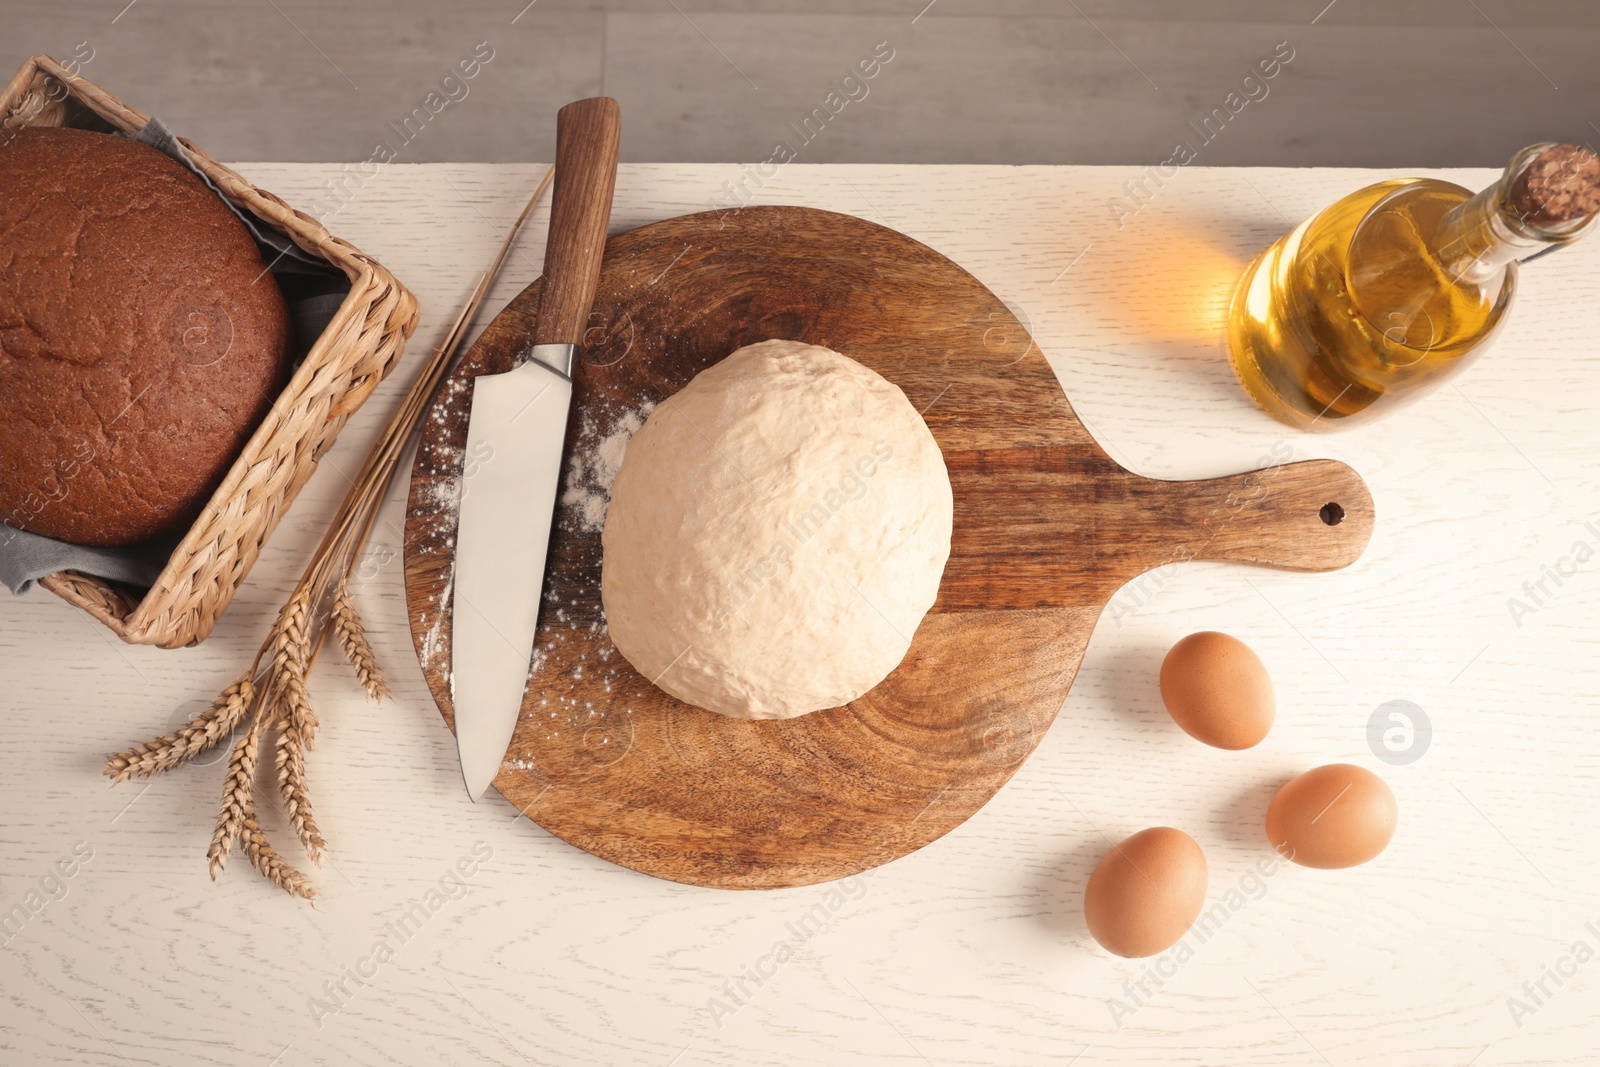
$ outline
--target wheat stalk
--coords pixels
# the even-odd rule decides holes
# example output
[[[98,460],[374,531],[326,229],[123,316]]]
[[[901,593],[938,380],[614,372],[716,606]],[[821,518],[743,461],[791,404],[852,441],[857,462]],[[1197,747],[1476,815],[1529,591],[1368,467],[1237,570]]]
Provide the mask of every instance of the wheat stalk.
[[[330,632],[334,633],[368,697],[379,700],[390,694],[350,593],[350,580],[409,439],[434,398],[471,323],[520,230],[554,177],[550,168],[508,233],[490,267],[480,276],[455,322],[419,373],[363,465],[318,548],[249,668],[219,695],[210,708],[180,730],[108,757],[104,771],[115,782],[158,774],[186,762],[212,746],[248,717],[249,726],[233,747],[208,855],[210,876],[215,880],[235,846],[241,847],[256,870],[288,893],[311,901],[316,895],[315,887],[271,846],[256,817],[253,779],[267,735],[276,730],[275,757],[278,790],[290,822],[307,854],[320,867],[327,847],[310,804],[304,756],[314,745],[318,723],[307,688],[310,669]]]

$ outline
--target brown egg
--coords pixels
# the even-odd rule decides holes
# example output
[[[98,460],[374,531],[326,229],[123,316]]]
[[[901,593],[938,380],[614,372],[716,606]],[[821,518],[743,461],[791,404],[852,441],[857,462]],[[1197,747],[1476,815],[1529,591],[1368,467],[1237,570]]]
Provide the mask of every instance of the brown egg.
[[[1369,861],[1382,852],[1394,835],[1398,814],[1395,796],[1380,778],[1364,768],[1348,764],[1332,764],[1310,770],[1289,781],[1275,794],[1265,818],[1268,840],[1283,857],[1306,867],[1330,869],[1351,867]]]
[[[1104,856],[1091,875],[1085,891],[1084,910],[1089,932],[1104,949],[1122,957],[1143,957],[1160,953],[1180,940],[1201,912],[1207,891],[1208,872],[1206,859],[1198,844],[1184,832],[1163,826],[1132,834]]]
[[[1259,743],[1267,734],[1275,717],[1275,697],[1272,683],[1263,663],[1246,644],[1226,634],[1208,631],[1187,635],[1173,646],[1162,663],[1159,684],[1164,703],[1172,718],[1187,734],[1211,746],[1231,750],[1247,749]]]

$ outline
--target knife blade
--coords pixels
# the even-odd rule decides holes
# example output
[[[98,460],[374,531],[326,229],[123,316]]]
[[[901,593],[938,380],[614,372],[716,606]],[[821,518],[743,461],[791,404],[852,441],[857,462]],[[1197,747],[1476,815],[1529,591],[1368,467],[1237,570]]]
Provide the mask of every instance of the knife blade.
[[[549,539],[554,520],[572,392],[572,370],[596,291],[614,189],[620,130],[617,102],[604,97],[571,102],[558,113],[554,191],[537,317],[526,356],[513,370],[474,378],[466,454],[479,459],[475,474],[463,482],[455,550],[452,625],[451,693],[459,757],[467,793],[476,802],[497,776],[519,718],[535,643]]]

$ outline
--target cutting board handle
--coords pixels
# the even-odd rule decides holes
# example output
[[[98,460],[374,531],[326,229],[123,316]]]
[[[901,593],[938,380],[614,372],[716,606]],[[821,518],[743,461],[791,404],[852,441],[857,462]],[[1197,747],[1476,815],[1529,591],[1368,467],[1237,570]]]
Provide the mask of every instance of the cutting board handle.
[[[1153,502],[1161,528],[1145,539],[1148,546],[1147,568],[1184,560],[1226,561],[1297,571],[1330,571],[1350,565],[1362,554],[1372,535],[1375,517],[1372,495],[1358,473],[1343,462],[1321,459],[1268,467],[1248,473],[1198,481],[1167,482],[1143,480],[1160,499]]]
[[[558,111],[554,190],[544,265],[544,278],[532,340],[534,344],[576,344],[582,339],[596,292],[613,199],[620,138],[620,113],[617,101],[603,96],[572,102]]]

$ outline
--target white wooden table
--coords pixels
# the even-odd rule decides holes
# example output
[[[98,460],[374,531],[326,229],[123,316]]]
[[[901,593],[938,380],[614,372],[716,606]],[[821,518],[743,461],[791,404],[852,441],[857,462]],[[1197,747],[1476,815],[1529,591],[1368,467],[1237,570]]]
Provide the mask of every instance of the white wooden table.
[[[203,648],[174,652],[121,646],[87,617],[40,593],[1,607],[0,908],[27,916],[0,935],[0,1062],[11,1064],[658,1064],[1388,1064],[1594,1064],[1600,1036],[1600,894],[1593,824],[1600,793],[1596,612],[1600,597],[1600,374],[1600,239],[1533,265],[1498,349],[1451,387],[1401,417],[1339,436],[1305,437],[1268,420],[1237,389],[1219,346],[1224,304],[1246,258],[1293,223],[1376,172],[1184,169],[1121,226],[1110,204],[1133,169],[789,165],[758,197],[858,214],[908,232],[971,270],[1029,321],[1085,423],[1122,464],[1153,477],[1215,476],[1286,458],[1339,457],[1363,472],[1378,502],[1378,531],[1364,559],[1338,575],[1298,575],[1212,564],[1181,565],[1125,589],[1101,620],[1070,698],[1034,756],[978,816],[936,844],[847,885],[744,894],[669,884],[599,861],[549,836],[497,796],[475,807],[461,790],[453,742],[421,682],[407,633],[398,555],[404,486],[390,492],[359,601],[397,695],[368,706],[342,663],[324,656],[312,684],[324,727],[309,768],[330,852],[315,910],[269,886],[238,856],[214,885],[203,860],[222,780],[220,762],[110,789],[98,774],[104,754],[180,723],[233,677],[263,635],[370,442],[542,169],[531,165],[394,165],[366,184],[329,225],[391,267],[420,297],[424,317],[405,363],[352,423],[274,537],[229,614]],[[1186,828],[1205,847],[1226,923],[1177,967],[1108,957],[1084,931],[1081,888],[1108,841],[1158,823]],[[1378,769],[1399,795],[1401,828],[1389,851],[1365,868],[1250,874],[1270,854],[1260,825],[1270,793],[1293,772],[1338,760]],[[1188,739],[1162,711],[1157,666],[1174,639],[1199,628],[1232,631],[1261,653],[1279,686],[1279,723],[1257,750],[1225,754]],[[618,183],[614,230],[704,208],[737,166],[625,165]],[[1369,745],[1368,717],[1394,699],[1425,709],[1432,741],[1414,760]],[[244,174],[296,204],[316,198],[336,166],[244,164]],[[474,849],[489,860],[403,940],[390,927]],[[484,321],[539,271],[543,222],[535,223],[485,307]],[[743,975],[786,938],[797,953],[759,985]],[[1536,603],[1525,593],[1581,541],[1584,550]],[[820,903],[828,920],[801,944],[790,928]],[[267,827],[294,860],[293,834]],[[1477,187],[1491,172],[1447,174]],[[394,958],[371,961],[381,938]]]

